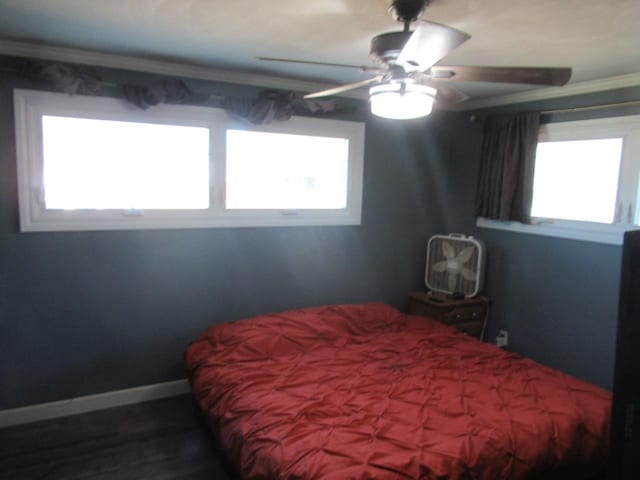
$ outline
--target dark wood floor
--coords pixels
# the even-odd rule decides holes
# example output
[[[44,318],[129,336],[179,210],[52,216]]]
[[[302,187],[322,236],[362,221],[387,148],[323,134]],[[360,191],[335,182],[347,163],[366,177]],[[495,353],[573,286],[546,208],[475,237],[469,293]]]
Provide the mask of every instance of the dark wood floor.
[[[116,479],[154,479],[161,480],[184,479],[232,480],[233,476],[226,471],[218,453],[191,402],[191,397],[187,395],[23,425],[0,429],[0,480],[36,480],[83,479],[109,480]]]

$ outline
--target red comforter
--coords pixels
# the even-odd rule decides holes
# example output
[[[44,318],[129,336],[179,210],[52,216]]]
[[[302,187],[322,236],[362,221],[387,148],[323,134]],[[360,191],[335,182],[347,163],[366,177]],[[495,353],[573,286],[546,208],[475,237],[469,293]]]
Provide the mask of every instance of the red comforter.
[[[187,348],[186,356],[193,391],[224,451],[244,478],[323,479],[499,479],[548,478],[546,472],[569,472],[577,468],[576,478],[588,478],[604,461],[608,439],[610,394],[600,388],[476,340],[427,318],[404,315],[384,304],[320,307],[269,315],[212,327]]]

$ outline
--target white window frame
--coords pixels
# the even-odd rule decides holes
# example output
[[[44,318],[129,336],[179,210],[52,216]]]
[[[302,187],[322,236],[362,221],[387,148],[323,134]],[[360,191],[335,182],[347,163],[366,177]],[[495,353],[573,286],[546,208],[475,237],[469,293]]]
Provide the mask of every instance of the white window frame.
[[[617,208],[616,221],[612,224],[539,218],[532,218],[532,224],[524,224],[517,222],[500,221],[479,217],[476,224],[478,227],[564,238],[618,245],[622,245],[624,231],[640,229],[632,224],[638,219],[640,204],[640,115],[555,123],[541,125],[539,133],[539,141],[562,141],[613,138],[623,138],[623,145],[616,205],[623,205]],[[627,217],[630,210],[631,218]]]
[[[289,121],[262,126],[254,126],[233,118],[222,109],[207,107],[176,105],[159,105],[145,111],[119,99],[15,89],[14,97],[20,226],[22,232],[46,231],[199,228],[359,225],[361,221],[365,123],[301,117],[292,117]],[[77,117],[119,121],[205,127],[210,129],[210,209],[189,210],[47,210],[44,203],[42,119],[44,115]],[[344,138],[349,140],[349,154],[347,204],[345,209],[253,210],[237,210],[225,209],[225,149],[227,129],[241,129],[265,132]]]

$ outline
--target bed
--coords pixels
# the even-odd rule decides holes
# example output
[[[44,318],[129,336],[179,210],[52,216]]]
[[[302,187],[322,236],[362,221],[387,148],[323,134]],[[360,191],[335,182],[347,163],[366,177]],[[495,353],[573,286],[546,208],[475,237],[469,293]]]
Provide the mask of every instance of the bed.
[[[386,304],[369,304],[317,307],[267,315],[211,327],[189,346],[185,353],[193,394],[224,454],[242,478],[255,479],[496,479],[562,478],[589,479],[603,470],[608,446],[611,394],[598,387],[477,340],[428,318],[405,315]]]

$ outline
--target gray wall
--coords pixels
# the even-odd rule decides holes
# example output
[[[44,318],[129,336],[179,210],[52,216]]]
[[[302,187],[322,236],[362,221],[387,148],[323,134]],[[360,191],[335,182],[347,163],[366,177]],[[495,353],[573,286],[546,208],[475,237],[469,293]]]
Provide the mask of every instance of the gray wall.
[[[501,327],[509,331],[510,349],[576,376],[593,382],[608,389],[612,388],[621,254],[621,248],[617,246],[484,229],[478,229],[477,235],[483,239],[488,247],[487,289],[493,301],[488,336],[493,339]]]
[[[474,204],[483,125],[481,116],[473,122],[467,115],[457,115],[445,123],[437,123],[435,136],[451,137],[451,141],[438,147],[447,149],[444,155],[429,155],[434,136],[417,136],[414,147],[419,156],[430,158],[430,173],[438,180],[427,188],[435,189],[435,199],[441,200],[436,209],[443,214],[442,232],[457,232],[474,235],[485,242],[487,250],[486,292],[492,301],[486,339],[493,339],[500,328],[510,332],[510,349],[545,364],[608,388],[612,387],[621,254],[621,247],[610,245],[479,228],[475,227]],[[601,104],[608,99],[586,99],[571,99],[577,104]],[[627,109],[607,112],[609,116],[634,113]],[[541,109],[550,109],[553,105],[545,105]],[[571,114],[571,121],[579,118]]]
[[[476,121],[466,123],[459,117],[456,132],[459,137],[472,144],[475,151],[464,157],[463,165],[456,161],[449,170],[448,181],[455,193],[457,212],[446,211],[445,223],[450,231],[458,230],[473,234],[485,242],[487,249],[487,273],[485,290],[492,300],[486,339],[493,339],[500,328],[510,332],[510,349],[546,364],[610,389],[612,387],[621,255],[621,247],[610,245],[479,228],[474,227],[473,207],[475,194],[475,175],[480,154],[483,118],[487,114],[507,111],[544,110],[627,101],[640,98],[640,88],[627,89],[547,101],[534,104],[520,104],[478,113]],[[563,121],[640,113],[637,107],[544,116],[543,121]],[[453,176],[460,181],[452,181]]]
[[[328,303],[382,301],[404,308],[408,291],[421,286],[427,237],[443,230],[444,215],[451,193],[444,189],[439,179],[457,149],[457,138],[452,133],[462,115],[438,113],[425,120],[402,123],[367,117],[362,226],[346,227],[260,228],[145,231],[19,233],[12,98],[12,88],[31,85],[6,75],[0,81],[0,409],[185,378],[182,356],[185,346],[209,325],[261,313]],[[214,90],[246,91],[229,85],[210,87]]]
[[[446,232],[475,233],[488,247],[487,289],[493,301],[488,334],[492,338],[500,327],[510,330],[512,350],[606,387],[611,385],[617,306],[620,247],[475,228],[473,209],[483,121],[472,122],[466,114],[436,113],[424,121],[396,122],[363,116],[367,123],[362,226],[102,232],[19,233],[18,220],[12,90],[34,85],[6,75],[0,81],[0,409],[50,401],[183,378],[183,348],[208,325],[272,311],[326,303],[384,301],[405,308],[407,291],[423,286],[425,246],[429,235]],[[537,107],[546,109],[603,100],[585,98],[558,100]],[[195,84],[219,93],[255,91],[240,86]],[[111,76],[148,80],[155,77],[121,72],[105,72]],[[627,91],[611,98],[637,97],[636,92]]]

